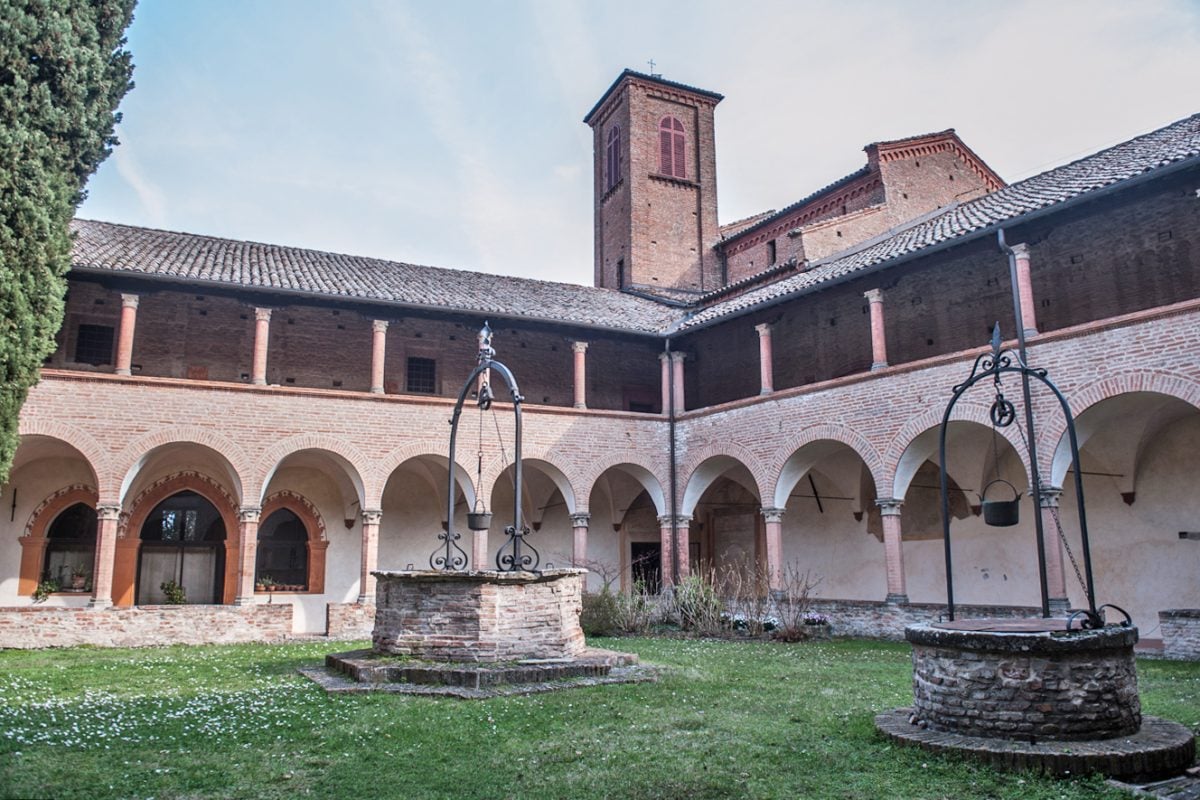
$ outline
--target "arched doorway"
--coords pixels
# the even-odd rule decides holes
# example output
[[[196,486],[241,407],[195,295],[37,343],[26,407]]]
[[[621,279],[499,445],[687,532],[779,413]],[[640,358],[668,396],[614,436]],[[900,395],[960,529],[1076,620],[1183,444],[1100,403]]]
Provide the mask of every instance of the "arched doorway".
[[[272,512],[259,526],[256,562],[256,585],[269,590],[274,587],[281,591],[308,591],[309,558],[308,547],[309,533],[304,523],[296,513],[285,507]]]
[[[53,582],[62,591],[82,592],[90,589],[95,556],[97,525],[97,511],[85,503],[76,503],[61,512],[53,521],[47,530],[45,555],[41,575],[41,582]]]
[[[162,604],[168,599],[161,585],[172,580],[183,588],[188,603],[221,603],[224,587],[226,526],[221,514],[211,502],[194,491],[186,490],[173,494],[156,505],[141,526],[136,598],[137,605]]]

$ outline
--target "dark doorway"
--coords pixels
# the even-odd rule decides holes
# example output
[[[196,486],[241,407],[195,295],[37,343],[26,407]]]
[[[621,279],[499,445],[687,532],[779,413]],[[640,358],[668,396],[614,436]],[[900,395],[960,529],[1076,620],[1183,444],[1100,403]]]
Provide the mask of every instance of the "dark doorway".
[[[639,581],[644,585],[646,593],[657,594],[661,591],[661,542],[630,542],[631,552],[631,571],[632,579],[635,586]]]
[[[193,491],[182,491],[159,503],[149,515],[140,532],[141,543],[137,584],[137,605],[161,604],[167,599],[161,587],[165,581],[172,581],[184,588],[187,603],[220,603],[223,589],[225,525],[218,510],[206,499]]]

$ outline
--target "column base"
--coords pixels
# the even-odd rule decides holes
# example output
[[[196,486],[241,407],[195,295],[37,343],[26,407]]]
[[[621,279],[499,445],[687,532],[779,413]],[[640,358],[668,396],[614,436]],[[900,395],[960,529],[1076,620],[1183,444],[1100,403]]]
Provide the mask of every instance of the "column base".
[[[373,599],[368,598],[366,595],[359,595],[356,600],[357,605],[370,605],[373,603]]]
[[[232,605],[241,607],[246,606],[255,605],[257,600],[253,597],[237,597]]]
[[[1052,615],[1057,614],[1064,614],[1071,609],[1070,603],[1068,598],[1063,597],[1061,598],[1049,598],[1048,605]]]
[[[772,394],[775,390],[773,388],[765,387],[760,390],[759,396]]]
[[[266,382],[265,378],[262,379],[256,378],[251,381],[252,385],[261,386],[265,386]]]
[[[373,394],[384,394],[384,387],[376,387],[372,386],[369,391]]]
[[[114,605],[110,599],[92,598],[88,604],[88,609],[98,609],[100,610],[110,608]]]
[[[885,602],[891,604],[909,604],[909,599],[907,594],[899,594],[889,593],[885,598]]]
[[[1036,336],[1040,333],[1038,331],[1036,328],[1025,328],[1023,331],[1024,337],[1028,338]]]
[[[115,369],[114,374],[121,376],[131,376],[131,369]]]
[[[587,408],[586,403],[574,403],[573,406],[574,409],[584,410]]]
[[[870,370],[872,372],[881,370],[886,368],[890,365],[886,362],[876,362],[871,365]]]

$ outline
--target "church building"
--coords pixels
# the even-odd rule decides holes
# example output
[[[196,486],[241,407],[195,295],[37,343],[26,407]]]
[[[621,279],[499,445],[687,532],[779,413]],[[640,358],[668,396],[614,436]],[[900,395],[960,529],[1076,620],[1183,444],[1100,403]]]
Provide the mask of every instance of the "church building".
[[[594,140],[594,286],[586,287],[77,219],[64,326],[21,415],[21,444],[0,504],[0,647],[270,640],[296,634],[365,635],[372,628],[376,570],[425,568],[447,527],[461,534],[473,570],[488,568],[518,501],[543,565],[590,567],[590,589],[664,588],[692,573],[748,572],[776,590],[799,572],[818,580],[815,603],[841,633],[899,638],[906,623],[937,617],[947,601],[940,502],[939,425],[948,399],[989,345],[995,323],[1013,348],[1018,307],[1030,365],[1046,369],[1074,412],[1098,600],[1128,610],[1147,647],[1178,657],[1200,657],[1200,396],[1200,114],[1011,185],[950,129],[866,144],[863,167],[783,208],[722,225],[717,210],[714,92],[626,69],[584,117]],[[956,599],[962,614],[1037,614],[1041,597],[1034,519],[1043,520],[1048,598],[1056,611],[1085,606],[1076,487],[1065,422],[1051,394],[1034,392],[1037,442],[990,420],[991,385],[961,400],[946,431]],[[455,464],[448,461],[449,419],[486,322],[524,397],[523,492],[514,497],[512,420],[502,391],[492,409],[463,412]],[[1020,498],[1019,525],[990,527],[981,514],[982,499],[1000,480]],[[494,513],[491,530],[470,532],[465,515],[480,506]],[[1031,501],[1030,448],[1039,453],[1041,504]],[[446,520],[446,490],[453,482],[456,512]]]

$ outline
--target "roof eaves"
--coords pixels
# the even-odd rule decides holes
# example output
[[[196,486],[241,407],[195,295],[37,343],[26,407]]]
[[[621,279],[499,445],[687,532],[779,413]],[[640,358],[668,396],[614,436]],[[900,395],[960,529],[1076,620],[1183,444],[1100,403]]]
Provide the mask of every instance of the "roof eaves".
[[[684,91],[719,102],[725,97],[718,93],[681,83],[664,79],[660,76],[640,72],[627,68],[619,75],[585,116],[583,120],[584,124],[590,124],[593,117],[622,82],[628,78],[633,78],[662,85],[671,88]]]

